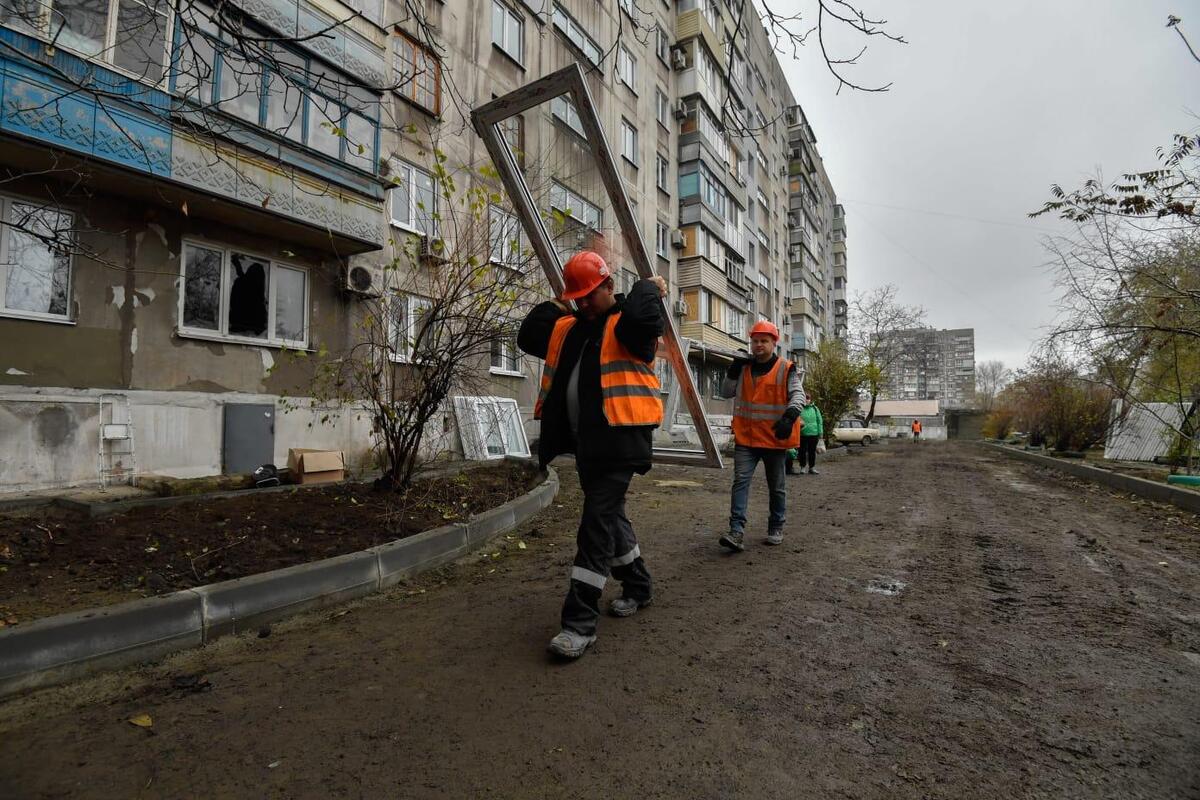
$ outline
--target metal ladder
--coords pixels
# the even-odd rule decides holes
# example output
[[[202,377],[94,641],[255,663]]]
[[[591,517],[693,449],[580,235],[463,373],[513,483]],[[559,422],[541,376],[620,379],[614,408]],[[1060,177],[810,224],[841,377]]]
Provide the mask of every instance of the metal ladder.
[[[129,400],[125,395],[106,393],[99,396],[99,432],[98,469],[99,483],[102,488],[118,483],[136,485],[136,466],[134,442],[134,428]]]

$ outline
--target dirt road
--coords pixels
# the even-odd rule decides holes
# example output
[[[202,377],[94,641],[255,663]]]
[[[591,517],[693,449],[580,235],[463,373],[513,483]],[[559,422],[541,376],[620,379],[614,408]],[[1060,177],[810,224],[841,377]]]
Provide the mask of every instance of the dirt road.
[[[1140,504],[971,446],[931,443],[874,447],[822,466],[823,475],[790,478],[790,518],[784,547],[761,546],[766,497],[758,478],[747,553],[727,555],[714,542],[726,521],[730,473],[660,467],[634,483],[630,510],[657,585],[656,604],[628,620],[604,619],[596,646],[577,664],[550,663],[542,649],[556,629],[580,495],[568,462],[558,503],[492,553],[382,597],[276,626],[269,637],[230,639],[151,668],[115,674],[0,705],[0,797],[735,798],[1200,797],[1200,521],[1171,508]],[[210,691],[175,688],[171,679],[201,673]],[[142,730],[125,720],[149,713],[154,727]],[[656,486],[655,480],[696,481],[699,485]]]

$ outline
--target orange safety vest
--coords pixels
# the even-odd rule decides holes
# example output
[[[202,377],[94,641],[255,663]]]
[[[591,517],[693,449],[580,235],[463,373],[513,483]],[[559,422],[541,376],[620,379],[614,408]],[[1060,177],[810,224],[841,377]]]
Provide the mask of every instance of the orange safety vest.
[[[600,360],[600,377],[603,413],[610,427],[660,425],[664,416],[659,383],[653,364],[642,361],[621,344],[614,332],[621,312],[616,312],[607,319],[602,337]],[[544,401],[548,397],[567,335],[577,321],[573,315],[566,315],[557,320],[550,339],[534,411],[534,418],[541,420]]]
[[[799,447],[802,427],[801,420],[797,419],[788,438],[782,440],[775,437],[773,427],[788,408],[787,377],[793,363],[780,357],[771,371],[755,380],[749,365],[744,367],[739,384],[739,391],[735,401],[732,425],[736,444],[745,446],[772,449],[789,449]]]
[[[922,424],[918,421],[914,421],[911,426],[912,432],[918,434],[922,432]]]

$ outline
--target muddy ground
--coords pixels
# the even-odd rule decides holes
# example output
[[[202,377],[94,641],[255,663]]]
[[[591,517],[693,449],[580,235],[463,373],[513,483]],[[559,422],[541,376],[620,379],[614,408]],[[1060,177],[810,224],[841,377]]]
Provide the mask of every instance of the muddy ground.
[[[237,497],[198,499],[166,506],[147,506],[99,519],[46,507],[0,513],[0,628],[59,613],[102,606],[241,577],[358,551],[447,524],[502,504],[527,492],[540,478],[531,466],[509,462],[419,480],[405,492],[375,491],[369,483],[343,483],[327,487],[301,487],[275,492],[247,492]]]
[[[542,649],[556,630],[580,495],[569,463],[558,503],[488,552],[386,595],[276,626],[270,636],[231,638],[151,667],[117,673],[0,704],[0,797],[536,798],[1200,798],[1200,521],[1173,508],[1132,501],[971,445],[928,442],[875,447],[823,465],[823,475],[790,478],[790,519],[784,547],[762,546],[766,496],[758,479],[747,553],[727,555],[714,543],[725,522],[730,473],[665,467],[635,481],[629,510],[657,585],[656,604],[628,620],[605,619],[594,649],[576,664],[553,663]],[[147,730],[126,721],[142,713],[153,719]],[[654,480],[693,481],[701,485],[657,486]]]

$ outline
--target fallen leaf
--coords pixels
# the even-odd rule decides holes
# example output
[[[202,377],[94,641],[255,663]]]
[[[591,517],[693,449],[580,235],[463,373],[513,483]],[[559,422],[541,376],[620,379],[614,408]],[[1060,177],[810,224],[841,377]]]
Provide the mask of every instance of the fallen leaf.
[[[527,549],[526,545],[523,541],[519,541],[518,544],[518,548],[522,550]]]
[[[1157,563],[1160,566],[1169,566],[1169,562],[1165,561],[1161,561]]]
[[[139,714],[127,720],[129,723],[142,728],[151,728],[153,725],[153,721],[150,715],[146,714]]]
[[[944,640],[939,640],[938,643],[939,646],[944,648],[948,646],[949,642],[950,641]]]
[[[277,767],[281,764],[281,760],[276,760],[267,765],[269,769],[273,769]]]

